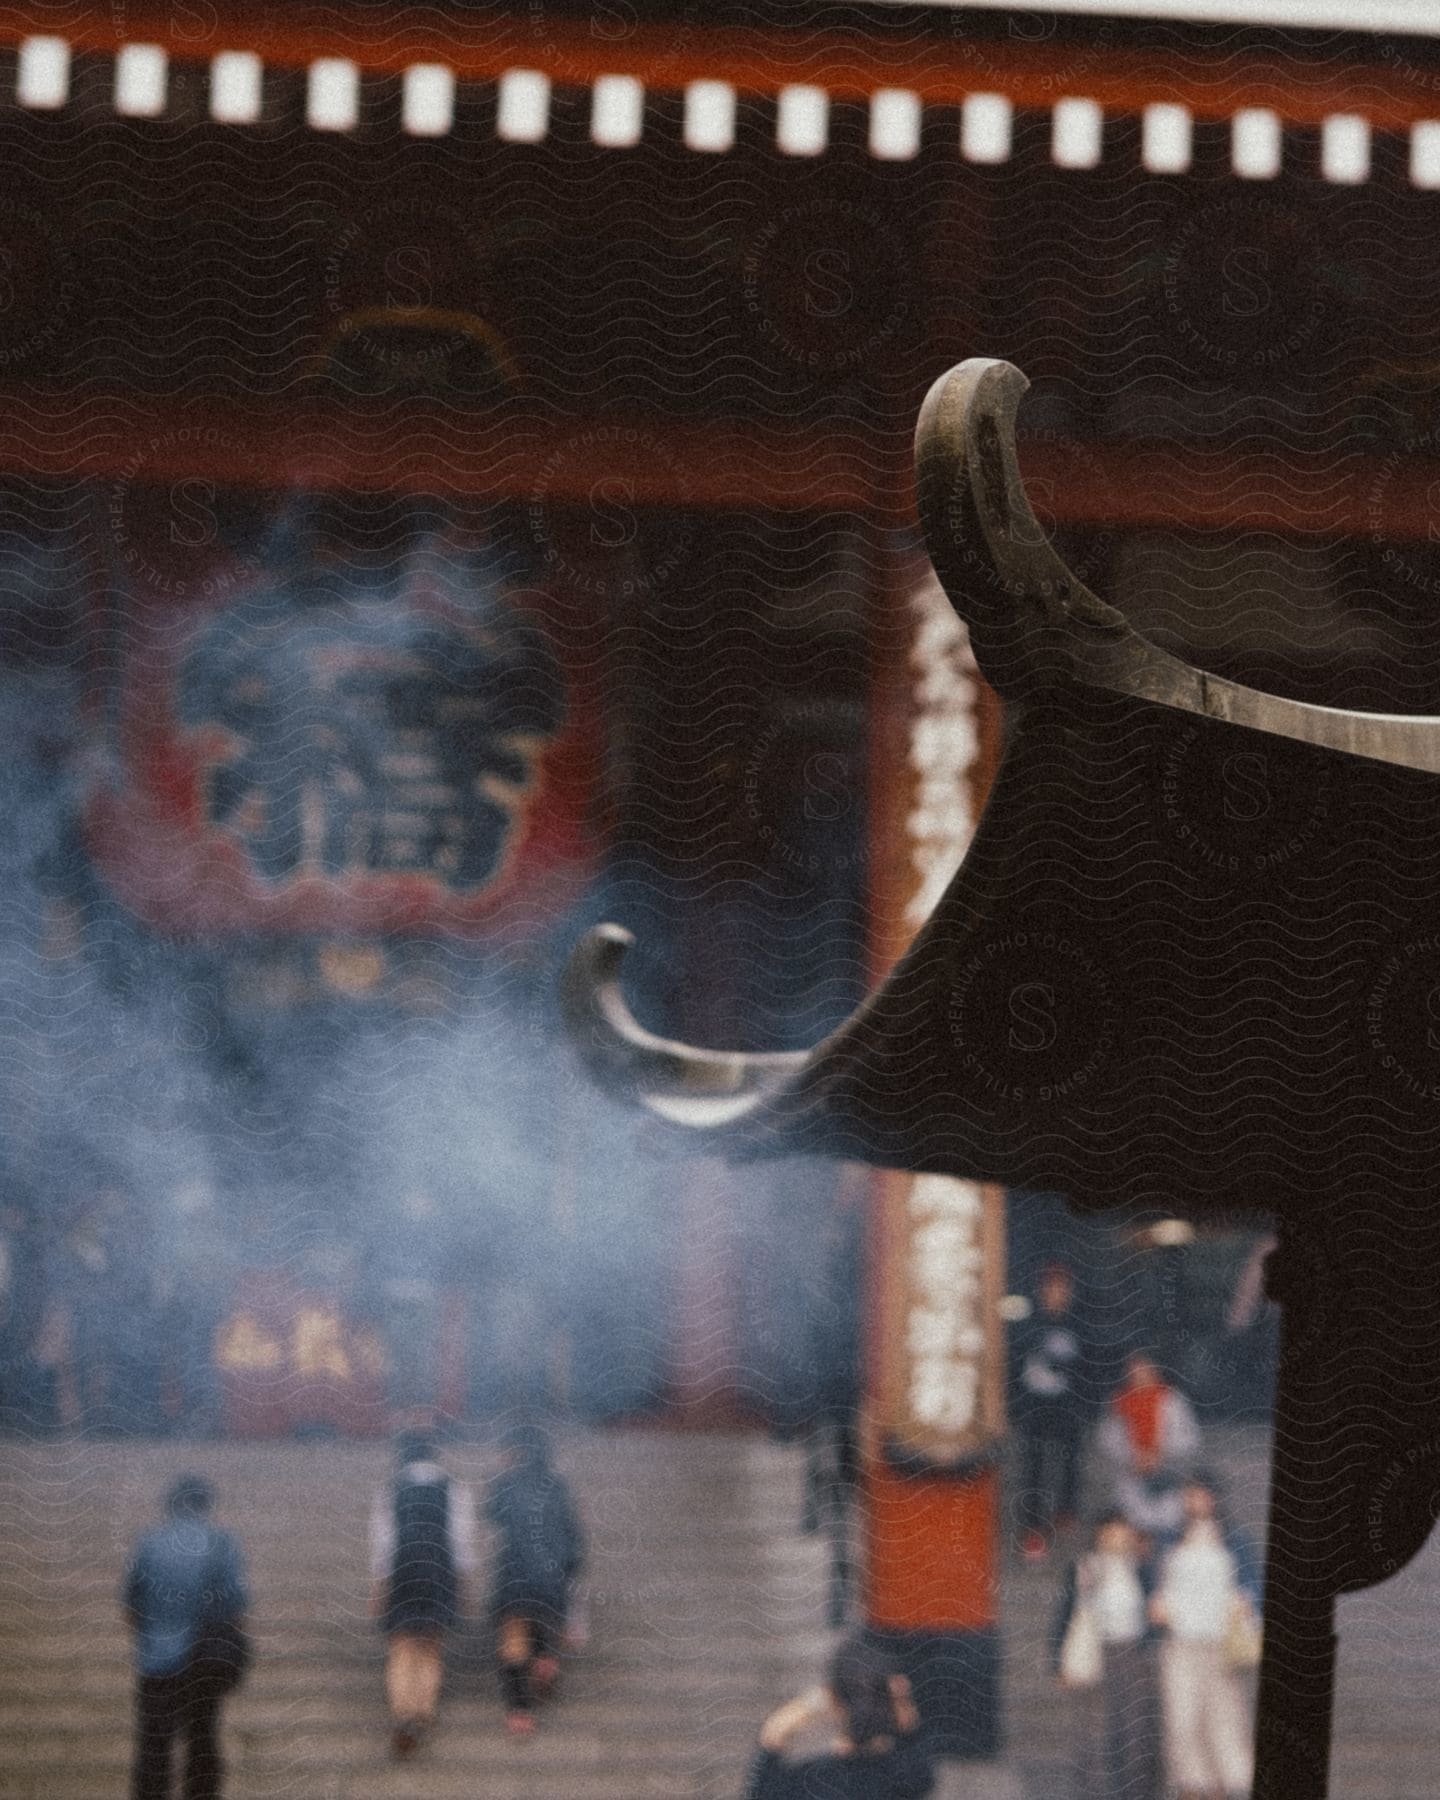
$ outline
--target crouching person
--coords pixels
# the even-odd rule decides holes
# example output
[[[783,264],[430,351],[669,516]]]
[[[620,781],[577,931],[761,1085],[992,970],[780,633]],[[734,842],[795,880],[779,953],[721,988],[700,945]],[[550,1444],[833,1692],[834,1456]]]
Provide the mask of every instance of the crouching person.
[[[842,1644],[833,1657],[826,1682],[779,1706],[762,1725],[743,1800],[868,1800],[921,1800],[932,1793],[936,1776],[907,1680],[882,1649],[860,1635]],[[829,1753],[797,1758],[786,1757],[793,1739],[821,1727],[833,1732],[834,1744]]]
[[[497,1535],[492,1606],[507,1727],[516,1736],[528,1735],[535,1729],[534,1706],[552,1692],[559,1672],[558,1653],[564,1640],[572,1589],[583,1563],[584,1539],[567,1482],[551,1467],[548,1440],[537,1426],[515,1426],[503,1439],[504,1466],[491,1487],[486,1510]]]

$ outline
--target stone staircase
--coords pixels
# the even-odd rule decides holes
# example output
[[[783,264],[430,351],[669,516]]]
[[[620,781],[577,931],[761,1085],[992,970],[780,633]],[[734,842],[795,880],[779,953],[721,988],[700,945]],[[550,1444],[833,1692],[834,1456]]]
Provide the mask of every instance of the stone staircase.
[[[592,1539],[592,1647],[568,1662],[562,1695],[529,1743],[504,1736],[487,1632],[478,1622],[453,1645],[440,1724],[415,1764],[390,1763],[381,1691],[382,1642],[367,1615],[366,1522],[370,1493],[389,1468],[383,1445],[6,1443],[0,1451],[0,1800],[107,1800],[126,1791],[131,1674],[116,1597],[127,1548],[176,1472],[196,1467],[217,1483],[220,1520],[239,1532],[249,1561],[258,1665],[225,1714],[230,1800],[475,1800],[735,1800],[760,1718],[777,1699],[814,1680],[834,1639],[823,1623],[828,1570],[823,1545],[798,1533],[802,1475],[798,1452],[756,1438],[622,1432],[564,1437],[556,1460],[573,1479]],[[493,1465],[482,1446],[455,1445],[446,1458],[454,1474],[482,1485]],[[1017,1793],[985,1771],[966,1795]]]
[[[616,1434],[579,1437],[560,1446],[592,1535],[594,1651],[572,1660],[563,1696],[534,1742],[515,1744],[504,1735],[486,1631],[477,1623],[453,1646],[441,1723],[418,1763],[398,1768],[387,1761],[379,1636],[367,1615],[366,1518],[371,1491],[390,1466],[383,1445],[8,1445],[1,1508],[5,1529],[3,1673],[0,1677],[0,1794],[7,1800],[97,1800],[123,1792],[131,1677],[115,1596],[127,1546],[175,1471],[194,1465],[217,1482],[222,1520],[240,1532],[250,1568],[258,1662],[252,1680],[227,1709],[227,1744],[234,1800],[363,1800],[369,1796],[532,1796],[568,1800],[731,1795],[765,1700],[808,1675],[825,1644],[816,1597],[823,1576],[818,1546],[783,1528],[798,1515],[798,1471],[785,1453],[752,1439]],[[447,1460],[456,1474],[483,1484],[491,1465],[480,1447],[456,1446]]]
[[[240,1532],[249,1558],[259,1659],[251,1681],[225,1712],[230,1800],[700,1800],[736,1800],[758,1722],[777,1699],[814,1680],[834,1639],[824,1625],[828,1573],[821,1541],[799,1535],[802,1472],[799,1452],[752,1436],[691,1436],[641,1431],[565,1435],[557,1461],[573,1477],[592,1539],[592,1647],[568,1663],[563,1692],[534,1740],[517,1744],[504,1735],[487,1634],[477,1623],[453,1645],[440,1725],[415,1764],[390,1763],[381,1690],[381,1642],[367,1615],[366,1520],[371,1489],[389,1470],[385,1446],[350,1444],[141,1444],[65,1441],[0,1445],[0,1800],[111,1800],[127,1791],[131,1675],[116,1596],[127,1549],[176,1472],[196,1467],[218,1484],[222,1520]],[[1440,1554],[1432,1548],[1392,1587],[1346,1601],[1335,1793],[1359,1800],[1431,1800],[1440,1790],[1440,1752],[1429,1706],[1439,1665]],[[1007,1566],[1004,1576],[1008,1758],[1002,1766],[950,1765],[936,1800],[1066,1800],[1070,1720],[1046,1668],[1045,1639],[1058,1569]],[[1257,1528],[1263,1515],[1264,1440],[1254,1431],[1216,1443],[1241,1522]],[[454,1473],[482,1485],[493,1465],[484,1446],[455,1445],[447,1458]]]

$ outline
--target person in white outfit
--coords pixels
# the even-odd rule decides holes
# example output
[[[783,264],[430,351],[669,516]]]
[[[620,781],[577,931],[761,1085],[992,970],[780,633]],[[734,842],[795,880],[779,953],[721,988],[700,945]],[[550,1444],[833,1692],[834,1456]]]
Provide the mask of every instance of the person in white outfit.
[[[1160,1678],[1166,1761],[1181,1800],[1211,1800],[1249,1795],[1254,1772],[1248,1703],[1231,1654],[1235,1634],[1255,1632],[1259,1605],[1259,1575],[1248,1542],[1224,1524],[1214,1483],[1197,1474],[1182,1489],[1185,1524],[1178,1541],[1164,1554],[1151,1607],[1152,1620],[1166,1633],[1160,1649]]]
[[[1092,1548],[1070,1567],[1051,1634],[1052,1662],[1062,1688],[1077,1689],[1069,1706],[1074,1727],[1074,1800],[1157,1800],[1162,1790],[1161,1739],[1154,1633],[1148,1613],[1150,1571],[1144,1560],[1144,1541],[1118,1511],[1103,1514],[1095,1523]],[[1098,1665],[1079,1681],[1066,1666],[1066,1641],[1081,1609],[1087,1612],[1099,1652]]]

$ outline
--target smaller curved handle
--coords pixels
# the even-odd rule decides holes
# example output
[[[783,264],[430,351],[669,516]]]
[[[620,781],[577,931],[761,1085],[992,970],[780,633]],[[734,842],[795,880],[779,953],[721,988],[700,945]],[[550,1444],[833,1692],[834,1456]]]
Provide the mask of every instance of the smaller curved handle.
[[[587,932],[572,952],[562,981],[562,1006],[570,1037],[601,1087],[617,1098],[638,1102],[673,1122],[713,1125],[728,1123],[754,1107],[786,1077],[798,1072],[807,1062],[806,1052],[758,1054],[702,1050],[657,1035],[638,1025],[623,996],[620,979],[623,962],[635,939],[619,925],[603,924]]]

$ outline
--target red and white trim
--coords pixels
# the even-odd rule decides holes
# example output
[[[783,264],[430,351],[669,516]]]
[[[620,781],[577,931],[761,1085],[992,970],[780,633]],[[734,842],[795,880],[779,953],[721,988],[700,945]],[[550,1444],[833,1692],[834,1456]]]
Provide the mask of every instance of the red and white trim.
[[[457,56],[455,64],[429,56],[376,71],[373,57],[318,54],[302,64],[304,80],[293,120],[267,109],[268,78],[279,68],[293,73],[304,46],[286,45],[279,61],[267,62],[259,50],[221,48],[208,57],[207,111],[211,121],[234,126],[303,122],[316,131],[345,133],[362,125],[365,77],[377,72],[400,78],[400,123],[415,137],[444,137],[454,128],[457,94],[464,83],[495,89],[494,131],[501,141],[535,145],[548,137],[555,88],[590,90],[590,136],[598,148],[629,149],[645,139],[647,94],[679,92],[683,98],[683,143],[697,154],[723,154],[735,146],[738,99],[757,90],[746,81],[720,79],[718,71],[741,58],[734,40],[716,38],[716,75],[689,79],[686,70],[639,53],[636,68],[571,72],[575,60],[554,47],[535,61],[565,67],[566,78],[519,61],[479,81],[476,56]],[[1189,169],[1196,116],[1211,118],[1224,99],[1204,101],[1204,111],[1171,97],[1142,70],[1091,59],[1089,86],[1110,93],[1086,93],[1083,77],[1069,93],[1032,58],[987,61],[973,87],[963,88],[963,59],[917,86],[897,85],[891,58],[877,60],[872,82],[848,64],[832,83],[775,80],[771,86],[776,148],[797,158],[822,155],[830,143],[830,114],[836,101],[869,107],[868,151],[879,160],[904,161],[918,155],[927,118],[938,106],[950,112],[957,157],[986,166],[1010,160],[1014,110],[1049,111],[1051,159],[1061,169],[1093,170],[1106,160],[1106,120],[1139,112],[1142,166],[1156,175],[1181,175]],[[1320,129],[1320,175],[1333,184],[1360,184],[1370,177],[1373,132],[1408,132],[1410,181],[1419,188],[1440,188],[1440,92],[1381,67],[1357,71],[1346,102],[1332,80],[1323,94],[1300,77],[1287,95],[1262,71],[1247,83],[1229,82],[1230,165],[1237,178],[1271,180],[1286,166],[1286,125]],[[103,51],[63,36],[17,34],[13,101],[29,111],[61,111],[71,102],[71,66],[76,54],[112,57],[111,101],[117,116],[157,120],[170,116],[174,52],[158,41],[123,42]],[[1170,82],[1172,93],[1202,82],[1197,74]]]

